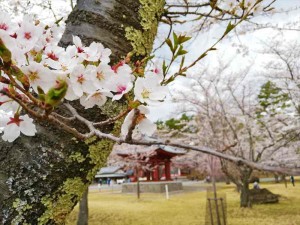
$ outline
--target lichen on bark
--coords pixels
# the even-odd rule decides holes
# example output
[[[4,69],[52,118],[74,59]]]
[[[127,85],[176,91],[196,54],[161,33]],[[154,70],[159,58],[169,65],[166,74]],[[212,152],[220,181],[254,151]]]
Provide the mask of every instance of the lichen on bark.
[[[141,5],[139,11],[140,23],[143,29],[137,29],[131,26],[126,27],[125,30],[126,34],[126,38],[130,41],[133,48],[133,53],[138,56],[145,56],[150,55],[153,47],[153,43],[157,33],[157,29],[159,20],[164,11],[165,0],[139,0]]]
[[[79,176],[74,178],[68,178],[63,184],[58,191],[63,194],[61,194],[58,199],[53,199],[50,194],[42,198],[42,202],[46,209],[42,216],[38,220],[38,224],[48,224],[50,220],[57,224],[64,224],[65,219],[66,215],[68,215],[70,211],[74,206],[74,202],[78,201],[80,199],[83,192],[88,186]]]

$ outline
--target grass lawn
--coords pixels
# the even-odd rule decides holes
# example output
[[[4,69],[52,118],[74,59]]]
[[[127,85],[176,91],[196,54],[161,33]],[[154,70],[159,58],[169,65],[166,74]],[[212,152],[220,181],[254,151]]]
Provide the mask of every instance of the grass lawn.
[[[137,200],[135,195],[94,191],[89,194],[89,211],[90,215],[89,220],[89,225],[204,225],[206,205],[206,192],[193,192],[172,194],[167,201],[162,194],[141,194],[141,200]],[[239,208],[239,194],[235,191],[233,186],[220,185],[218,189],[219,193],[226,193],[228,224],[233,225],[300,225],[300,185],[296,183],[297,187],[293,187],[289,184],[287,189],[283,184],[260,184],[262,188],[267,188],[274,193],[281,194],[280,203],[276,204],[262,205],[255,205],[250,209],[243,209]],[[67,220],[67,225],[75,225],[78,211],[78,207],[76,207]]]

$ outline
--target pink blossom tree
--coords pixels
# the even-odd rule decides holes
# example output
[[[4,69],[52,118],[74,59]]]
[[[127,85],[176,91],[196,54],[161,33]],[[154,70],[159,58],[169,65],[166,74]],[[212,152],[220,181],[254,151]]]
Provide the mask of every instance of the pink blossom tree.
[[[225,68],[217,69],[216,75],[207,71],[200,77],[191,77],[191,87],[189,91],[180,92],[175,98],[182,106],[185,101],[184,112],[189,111],[193,111],[195,115],[193,121],[187,123],[187,126],[193,126],[197,128],[197,132],[186,134],[186,140],[196,145],[205,145],[218,150],[220,152],[246,159],[253,162],[265,165],[277,165],[288,164],[292,167],[298,167],[299,157],[296,153],[299,133],[297,118],[293,116],[294,106],[284,107],[288,105],[288,99],[284,98],[278,101],[282,95],[277,88],[269,85],[263,86],[260,92],[256,92],[247,85],[242,83],[241,72],[237,77],[227,74]],[[221,158],[221,164],[222,170],[232,182],[236,184],[241,193],[241,206],[246,208],[249,204],[249,186],[250,178],[254,168],[249,167],[242,164],[230,162]],[[271,98],[278,99],[265,107],[265,103],[271,101]],[[270,98],[266,93],[272,93]]]

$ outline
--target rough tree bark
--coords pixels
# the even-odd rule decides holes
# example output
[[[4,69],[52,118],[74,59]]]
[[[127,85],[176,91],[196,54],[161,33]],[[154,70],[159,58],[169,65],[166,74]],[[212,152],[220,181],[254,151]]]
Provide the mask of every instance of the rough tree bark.
[[[88,225],[88,214],[89,216],[88,211],[88,187],[84,192],[82,198],[80,202],[79,208],[79,212],[78,216],[77,225]]]
[[[243,208],[247,207],[251,207],[250,196],[249,183],[250,177],[252,173],[252,169],[246,168],[241,171],[241,178],[242,184],[240,190],[241,190],[240,195],[240,207],[244,207]]]
[[[221,160],[221,168],[223,172],[231,182],[232,182],[236,185],[238,193],[239,191],[240,193],[240,207],[251,207],[250,198],[249,188],[250,178],[252,174],[253,170],[253,169],[246,167],[240,167],[229,162],[224,160]],[[232,173],[233,169],[236,172]]]
[[[38,133],[35,137],[20,137],[15,143],[7,143],[0,140],[0,224],[63,224],[66,216],[78,201],[93,178],[95,173],[105,162],[111,150],[113,143],[108,140],[101,140],[85,143],[75,139],[70,135],[40,120],[37,127]],[[78,0],[78,4],[68,18],[66,30],[60,44],[65,47],[72,42],[72,35],[79,35],[86,45],[94,41],[98,41],[113,50],[113,61],[116,61],[132,50],[139,57],[147,56],[151,52],[152,46],[157,30],[158,21],[163,11],[165,0]],[[91,119],[100,120],[115,113],[124,107],[122,103],[117,105],[108,103],[103,109],[94,109],[83,115]],[[105,132],[119,133],[120,123],[115,123],[114,125],[106,127]],[[76,105],[78,110],[83,113],[82,107]]]

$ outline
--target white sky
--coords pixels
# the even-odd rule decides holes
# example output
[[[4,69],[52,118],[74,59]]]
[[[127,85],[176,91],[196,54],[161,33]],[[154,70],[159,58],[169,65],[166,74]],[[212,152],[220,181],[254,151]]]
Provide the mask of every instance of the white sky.
[[[236,72],[251,64],[251,70],[245,81],[259,88],[265,81],[264,77],[259,76],[266,62],[265,55],[261,53],[264,43],[267,43],[275,39],[279,39],[283,41],[300,40],[300,31],[283,31],[283,36],[279,35],[279,32],[273,29],[263,29],[252,32],[248,32],[243,35],[231,35],[231,37],[224,40],[217,46],[217,51],[209,53],[209,55],[203,60],[201,64],[205,64],[208,68],[212,68],[216,66],[216,62],[220,59],[224,61],[232,60],[230,67],[232,72]],[[190,43],[187,49],[189,52],[185,62],[192,62],[192,60],[196,58],[221,36],[226,28],[227,23],[225,23],[220,26],[206,33],[200,35]],[[275,25],[277,24],[281,27],[286,27],[290,23],[296,22],[296,28],[300,29],[300,8],[287,13],[276,13],[271,16],[257,16],[255,20],[260,23],[271,23]],[[170,117],[179,117],[178,112],[174,103],[167,103],[155,108],[150,109],[152,113],[150,117],[154,121],[159,119],[164,120]],[[274,6],[276,7],[276,11],[280,11],[292,8],[296,6],[300,7],[300,0],[277,0],[277,2]],[[242,45],[248,48],[249,53],[245,55],[241,53],[237,53],[237,47],[233,47],[233,45],[237,46]],[[183,78],[174,85],[177,89],[181,86],[187,89],[188,82]],[[166,48],[158,52],[164,57],[168,51]],[[197,66],[190,70],[190,73],[197,73],[199,67]],[[242,26],[238,26],[237,33],[243,30]],[[182,27],[178,29],[182,31]]]
[[[263,79],[257,77],[257,75],[263,66],[266,56],[259,52],[262,48],[262,42],[267,42],[278,37],[282,38],[275,30],[269,29],[266,29],[253,32],[248,32],[243,35],[232,35],[230,39],[228,38],[223,41],[217,46],[218,50],[208,55],[202,62],[210,68],[216,67],[216,61],[220,58],[225,61],[234,58],[231,64],[232,71],[236,71],[249,64],[253,64],[250,75],[247,81],[250,82],[254,82],[257,86],[263,83]],[[186,63],[192,62],[192,60],[196,58],[213,43],[216,39],[222,35],[228,23],[224,23],[208,32],[199,35],[191,41],[189,43],[187,49],[189,52],[186,58]],[[280,13],[265,17],[260,16],[256,17],[256,21],[265,23],[269,22],[273,24],[278,24],[282,26],[289,22],[298,22],[298,28],[300,29],[299,25],[300,17],[300,9],[285,13]],[[155,121],[159,119],[164,120],[170,117],[177,117],[176,108],[172,103],[168,102],[162,104],[158,107],[152,108],[151,112],[150,119]],[[69,0],[52,0],[52,4],[53,10],[58,18],[70,12],[71,8]],[[284,9],[289,9],[298,5],[300,7],[300,0],[277,0],[276,7],[277,11]],[[27,11],[27,13],[37,12],[37,16],[42,20],[47,20],[49,21],[53,19],[53,13],[44,9],[41,15],[41,7],[35,6],[31,11]],[[292,31],[284,31],[284,38],[291,40],[300,40],[300,32]],[[14,8],[12,3],[25,1],[23,0],[2,0],[1,3],[0,8]],[[163,41],[166,36],[166,29],[164,26],[160,26],[158,37],[156,45],[160,44],[162,39]],[[233,47],[232,45],[236,46],[241,45],[248,46],[249,54],[245,55],[244,57],[242,53],[237,54],[237,47]],[[168,52],[167,48],[163,48],[154,53],[157,57],[164,58],[168,56]],[[173,84],[177,89],[181,86],[187,87],[188,83],[183,77]],[[190,27],[186,25],[184,26],[175,26],[176,34],[184,30],[188,32]],[[197,66],[190,70],[190,73],[197,73],[199,67]],[[34,3],[46,4],[47,1],[37,0]],[[239,32],[243,30],[241,26],[236,30]],[[17,17],[20,19],[22,14],[19,12]]]

